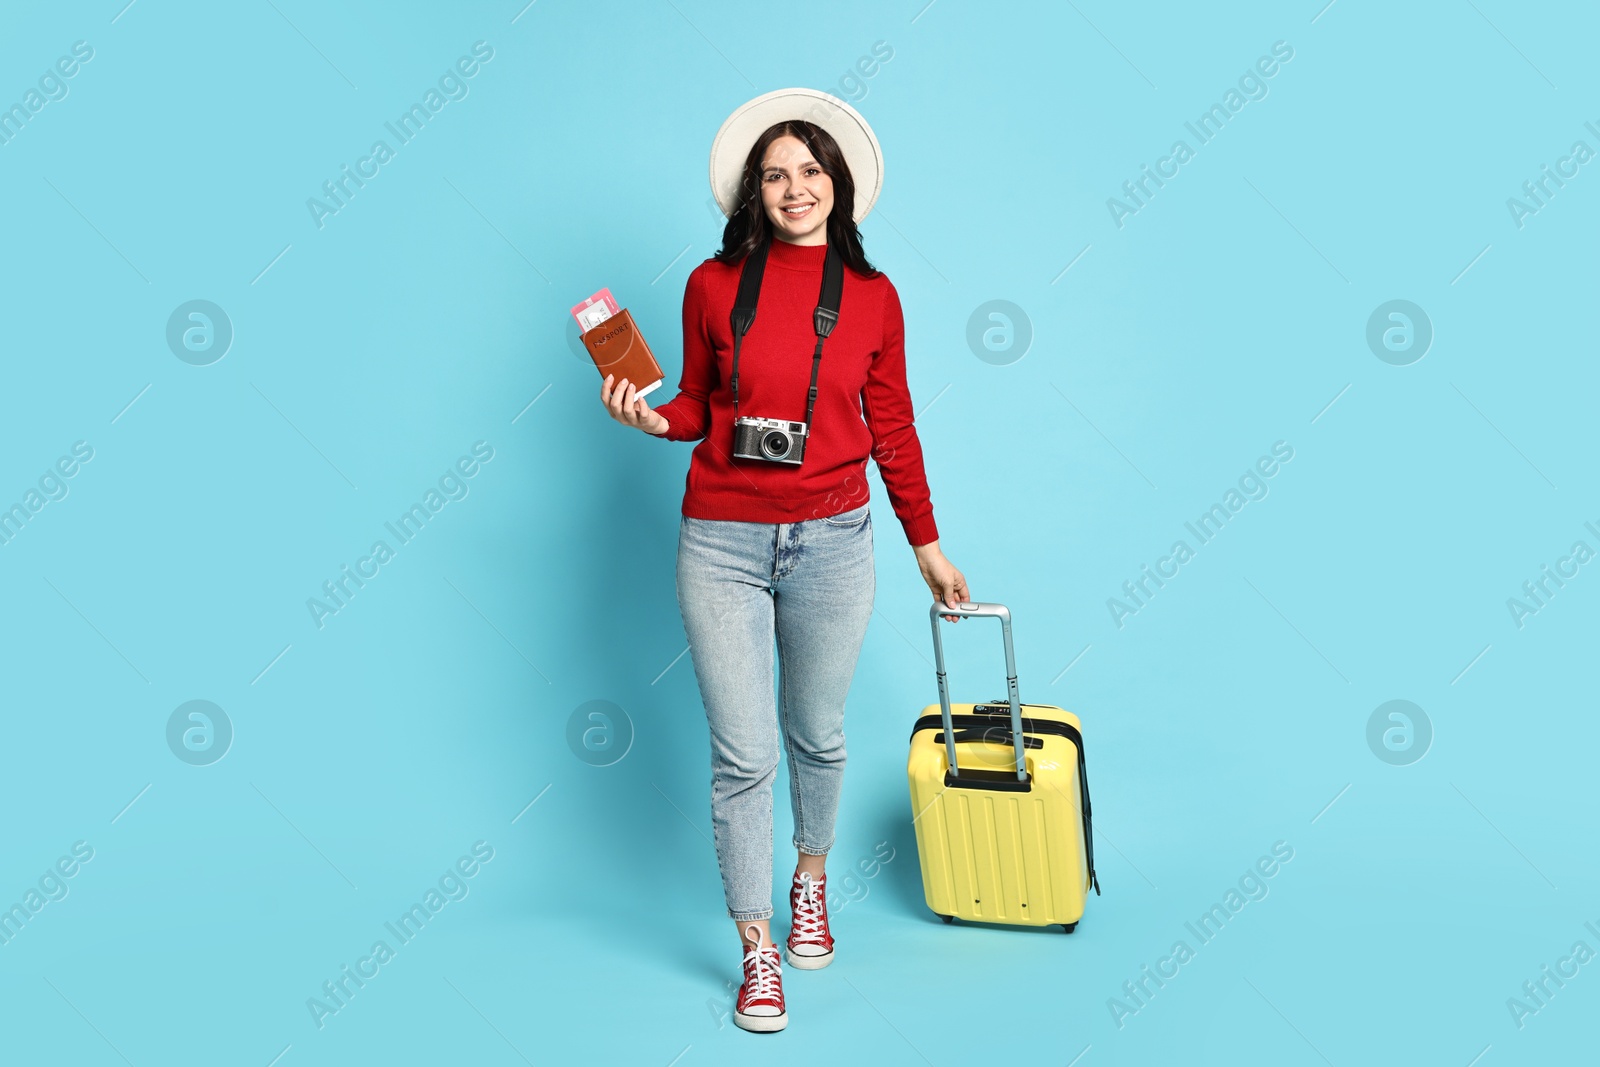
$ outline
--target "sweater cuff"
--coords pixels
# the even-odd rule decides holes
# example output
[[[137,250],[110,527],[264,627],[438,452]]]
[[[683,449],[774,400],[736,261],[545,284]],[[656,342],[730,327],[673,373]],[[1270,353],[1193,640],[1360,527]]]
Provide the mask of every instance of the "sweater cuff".
[[[909,544],[913,547],[918,547],[938,540],[939,536],[933,515],[929,514],[908,519],[902,519],[902,525]]]
[[[679,441],[687,439],[680,433],[675,432],[680,428],[681,420],[674,420],[669,417],[668,422],[668,427],[665,433],[661,434],[653,434],[646,431],[647,435],[660,440],[673,441]]]

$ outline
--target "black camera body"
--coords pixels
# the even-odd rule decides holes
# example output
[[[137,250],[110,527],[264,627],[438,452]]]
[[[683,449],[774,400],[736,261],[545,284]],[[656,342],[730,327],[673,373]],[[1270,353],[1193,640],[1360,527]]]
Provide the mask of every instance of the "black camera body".
[[[798,465],[802,462],[808,427],[806,423],[787,420],[751,417],[740,417],[735,420],[733,452],[735,458],[760,460]]]

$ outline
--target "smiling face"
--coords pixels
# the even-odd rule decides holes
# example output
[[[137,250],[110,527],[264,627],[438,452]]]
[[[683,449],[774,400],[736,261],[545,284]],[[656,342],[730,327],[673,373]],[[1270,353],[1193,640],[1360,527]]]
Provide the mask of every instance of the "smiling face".
[[[786,135],[773,140],[762,161],[760,178],[763,207],[777,238],[799,245],[818,245],[826,243],[826,221],[833,205],[833,180],[822,169],[804,143],[794,136]]]

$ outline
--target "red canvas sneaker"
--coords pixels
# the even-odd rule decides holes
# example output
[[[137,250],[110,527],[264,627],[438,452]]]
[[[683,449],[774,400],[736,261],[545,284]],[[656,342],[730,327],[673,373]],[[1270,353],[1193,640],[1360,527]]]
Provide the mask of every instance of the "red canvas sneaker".
[[[795,875],[790,896],[793,919],[787,943],[787,957],[790,964],[801,969],[818,969],[828,966],[833,960],[834,942],[829,930],[826,906],[826,874],[813,878],[808,872]]]
[[[786,1028],[787,1019],[781,977],[781,958],[776,945],[760,943],[759,927],[746,927],[757,931],[758,944],[745,943],[743,962],[744,980],[737,996],[733,1018],[736,1025],[748,1031],[761,1032],[775,1032]]]

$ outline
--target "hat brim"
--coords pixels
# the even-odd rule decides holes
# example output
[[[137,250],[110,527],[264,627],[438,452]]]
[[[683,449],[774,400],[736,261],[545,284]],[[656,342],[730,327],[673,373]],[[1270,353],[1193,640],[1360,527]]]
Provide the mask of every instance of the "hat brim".
[[[858,223],[870,212],[881,190],[883,177],[883,154],[873,131],[864,118],[846,102],[823,92],[805,88],[788,88],[761,95],[740,106],[725,121],[715,136],[710,156],[710,180],[716,201],[725,216],[730,215],[737,205],[745,161],[756,140],[769,127],[784,120],[804,119],[825,129],[839,145],[855,187],[854,221]]]

